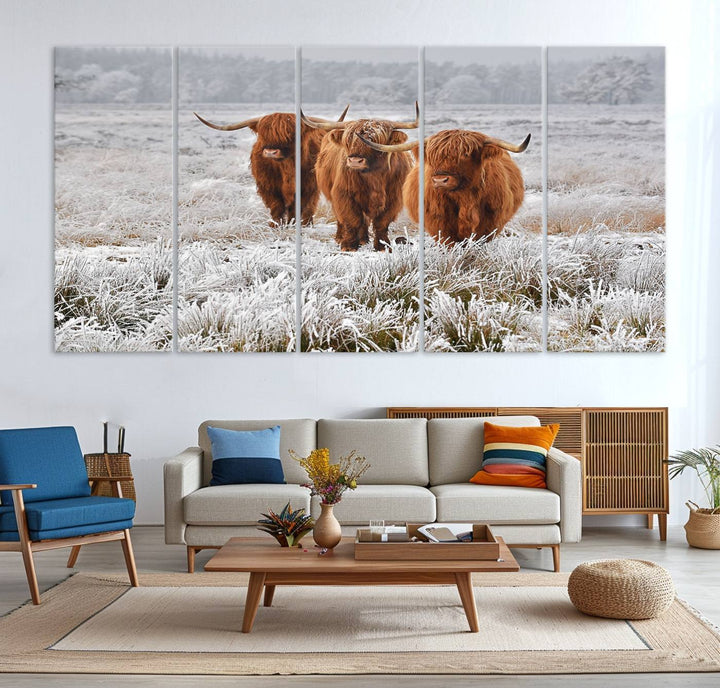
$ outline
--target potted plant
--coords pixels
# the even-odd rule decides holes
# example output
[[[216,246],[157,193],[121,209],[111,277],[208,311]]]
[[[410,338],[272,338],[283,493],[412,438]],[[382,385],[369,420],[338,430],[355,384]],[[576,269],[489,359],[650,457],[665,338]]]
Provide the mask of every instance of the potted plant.
[[[286,547],[300,546],[300,540],[314,528],[314,521],[310,515],[305,515],[304,507],[293,511],[289,501],[278,515],[270,509],[268,514],[262,514],[265,518],[258,521],[258,529],[268,533],[277,539],[281,546]]]
[[[720,549],[720,446],[715,447],[685,450],[672,455],[668,460],[670,479],[674,478],[688,469],[695,470],[706,494],[709,508],[701,508],[690,500],[686,504],[690,510],[690,517],[685,526],[687,541],[690,546],[708,549]]]
[[[330,463],[330,452],[326,447],[312,451],[308,457],[300,457],[294,451],[290,450],[291,457],[299,463],[308,475],[309,481],[302,485],[310,489],[312,496],[319,496],[321,503],[321,514],[316,523],[313,532],[313,538],[316,544],[325,549],[331,549],[339,543],[342,535],[340,525],[333,513],[333,506],[341,500],[342,494],[348,489],[356,490],[358,478],[370,467],[365,458],[353,451],[346,456],[341,456],[336,464]]]

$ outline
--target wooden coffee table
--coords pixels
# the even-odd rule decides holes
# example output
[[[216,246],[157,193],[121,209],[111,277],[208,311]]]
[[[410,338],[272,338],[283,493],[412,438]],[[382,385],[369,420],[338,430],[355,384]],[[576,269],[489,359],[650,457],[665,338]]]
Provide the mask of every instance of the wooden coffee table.
[[[242,629],[244,633],[250,632],[264,591],[264,606],[271,606],[275,588],[279,585],[456,585],[471,631],[478,632],[479,628],[471,577],[472,572],[518,572],[519,566],[503,540],[499,537],[501,560],[455,560],[449,561],[421,560],[355,560],[354,555],[354,538],[345,537],[338,546],[324,554],[310,543],[304,548],[282,548],[271,538],[231,538],[205,565],[205,571],[250,572]]]

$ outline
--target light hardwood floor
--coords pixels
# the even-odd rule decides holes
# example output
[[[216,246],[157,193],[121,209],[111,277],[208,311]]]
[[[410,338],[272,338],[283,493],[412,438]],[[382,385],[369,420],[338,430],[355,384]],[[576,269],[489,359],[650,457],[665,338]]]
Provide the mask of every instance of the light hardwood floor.
[[[322,686],[381,688],[390,684],[395,688],[410,688],[487,686],[551,688],[581,685],[590,688],[612,684],[619,687],[651,686],[655,688],[687,686],[691,688],[720,686],[720,673],[710,674],[654,674],[534,676],[388,676],[225,677],[127,676],[16,674],[0,674],[0,687],[42,687],[54,688],[62,686],[151,686],[155,688],[195,686],[235,686],[241,688],[299,688]],[[579,563],[592,559],[607,558],[635,558],[652,560],[664,566],[671,572],[679,595],[715,624],[720,626],[720,551],[699,550],[687,547],[682,526],[669,527],[667,542],[659,542],[657,528],[652,531],[642,528],[585,528],[582,543],[562,545],[561,571],[570,571]],[[131,533],[139,572],[184,572],[186,564],[185,547],[164,545],[162,527],[135,527]],[[0,552],[0,614],[4,614],[25,602],[29,596],[20,554]],[[75,571],[123,573],[124,561],[118,542],[83,547]],[[65,566],[69,549],[37,553],[36,565],[41,592],[61,581],[71,572]],[[552,569],[551,550],[516,550],[514,553],[524,572]],[[199,571],[214,551],[203,551],[196,556]]]

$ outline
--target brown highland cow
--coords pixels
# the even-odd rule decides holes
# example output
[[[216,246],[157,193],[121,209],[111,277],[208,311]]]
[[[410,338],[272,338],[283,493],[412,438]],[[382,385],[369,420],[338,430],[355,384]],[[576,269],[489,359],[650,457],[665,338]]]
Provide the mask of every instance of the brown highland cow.
[[[295,216],[295,113],[275,113],[246,120],[235,124],[223,125],[214,124],[194,113],[203,124],[216,130],[232,131],[247,127],[257,134],[257,139],[252,148],[250,159],[251,171],[256,183],[258,193],[271,213],[271,226],[294,222]],[[318,200],[319,194],[314,168],[324,134],[323,130],[309,127],[301,123],[301,193],[302,225],[311,224]],[[342,122],[348,110],[348,106],[337,121]],[[328,121],[317,119],[320,123]]]
[[[303,117],[303,123],[329,131],[322,143],[316,166],[318,187],[331,203],[337,222],[336,240],[343,251],[354,251],[369,241],[369,226],[373,226],[375,251],[385,250],[389,242],[388,227],[402,209],[402,186],[413,164],[412,157],[405,153],[378,153],[362,141],[384,144],[402,144],[408,137],[401,129],[410,129],[419,127],[419,115],[416,103],[416,120],[407,122],[363,119],[349,122],[321,123]]]
[[[478,132],[462,130],[445,130],[425,139],[425,171],[424,175],[425,213],[425,230],[437,240],[453,243],[471,238],[494,237],[516,213],[524,199],[524,184],[521,172],[507,151],[518,153],[525,150],[530,140],[529,134],[521,145],[514,145]],[[415,167],[406,179],[403,190],[403,199],[409,214],[414,221],[419,220],[419,168]],[[417,142],[403,144],[399,146],[378,146],[368,142],[371,147],[385,152],[413,150],[417,159],[419,155]]]

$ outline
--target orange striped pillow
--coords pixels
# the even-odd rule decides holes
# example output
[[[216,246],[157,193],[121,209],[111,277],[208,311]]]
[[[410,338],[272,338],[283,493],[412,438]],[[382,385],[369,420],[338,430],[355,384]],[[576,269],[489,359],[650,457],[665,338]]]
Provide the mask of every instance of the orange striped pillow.
[[[546,488],[546,457],[559,429],[558,423],[544,426],[525,427],[500,426],[485,422],[484,426],[485,440],[482,468],[469,481],[478,484]]]

